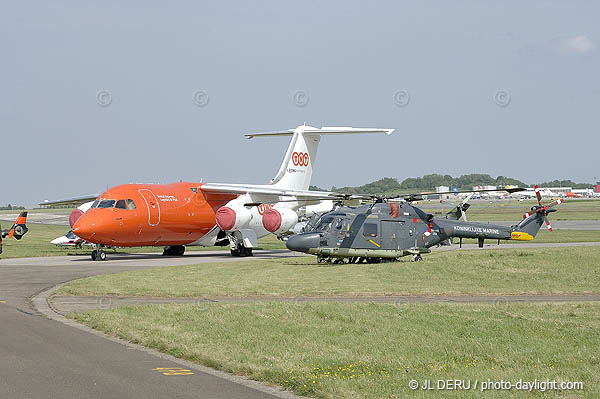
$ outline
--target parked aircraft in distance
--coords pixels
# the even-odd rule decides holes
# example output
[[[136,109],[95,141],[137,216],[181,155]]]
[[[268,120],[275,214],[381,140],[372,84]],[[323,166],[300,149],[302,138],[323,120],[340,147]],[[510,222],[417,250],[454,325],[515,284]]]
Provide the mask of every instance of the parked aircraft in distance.
[[[79,217],[73,226],[73,233],[88,242],[97,244],[91,258],[101,260],[107,259],[102,247],[163,246],[165,255],[183,256],[186,246],[197,246],[229,245],[232,256],[251,256],[259,238],[272,233],[279,234],[289,231],[298,221],[298,209],[304,206],[316,204],[325,199],[339,199],[341,195],[329,192],[308,191],[320,138],[327,135],[392,133],[394,129],[382,129],[342,127],[330,127],[316,128],[304,125],[291,130],[264,133],[246,134],[247,138],[260,137],[291,136],[291,140],[278,174],[266,185],[183,182],[168,184],[126,184],[111,188],[96,198],[89,210]]]

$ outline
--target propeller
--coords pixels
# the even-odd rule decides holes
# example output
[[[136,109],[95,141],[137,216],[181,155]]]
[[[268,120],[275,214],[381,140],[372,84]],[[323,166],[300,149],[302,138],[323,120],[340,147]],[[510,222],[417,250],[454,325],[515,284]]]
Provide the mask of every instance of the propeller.
[[[538,213],[542,214],[547,227],[549,231],[553,230],[549,220],[547,216],[548,213],[555,211],[555,209],[551,209],[555,206],[565,202],[562,198],[552,202],[552,203],[546,205],[542,205],[542,195],[541,197],[539,186],[535,184],[534,188],[538,202],[538,206],[534,206],[531,210],[531,212],[525,213],[523,216],[524,219]]]

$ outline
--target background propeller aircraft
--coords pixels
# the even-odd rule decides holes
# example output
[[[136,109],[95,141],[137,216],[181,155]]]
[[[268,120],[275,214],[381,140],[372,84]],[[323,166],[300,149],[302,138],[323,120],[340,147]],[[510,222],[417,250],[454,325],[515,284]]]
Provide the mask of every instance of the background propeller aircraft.
[[[0,225],[0,255],[3,251],[2,246],[2,239],[7,237],[10,238],[16,238],[14,239],[19,240],[27,233],[28,229],[26,226],[27,211],[25,211],[20,213],[15,222],[9,230],[2,230]]]
[[[73,215],[73,233],[88,242],[97,244],[91,258],[102,260],[107,259],[102,247],[164,246],[164,255],[183,255],[186,246],[230,245],[232,256],[251,256],[259,238],[272,233],[279,234],[292,228],[298,221],[298,210],[311,200],[332,199],[339,198],[335,193],[308,191],[320,139],[324,135],[393,133],[393,129],[379,129],[343,127],[330,127],[316,128],[304,125],[291,130],[246,135],[248,139],[258,137],[291,136],[291,140],[279,171],[269,184],[259,185],[182,182],[167,184],[126,184],[111,188],[99,196],[85,213]],[[81,197],[81,202],[95,198]],[[61,203],[57,201],[45,205]]]
[[[484,239],[503,240],[533,240],[543,223],[553,231],[546,214],[556,211],[553,207],[565,201],[560,199],[547,205],[542,205],[538,189],[538,205],[525,214],[521,222],[510,227],[481,223],[476,223],[458,220],[464,215],[466,202],[462,203],[443,217],[433,217],[410,203],[424,194],[410,194],[402,197],[406,200],[399,203],[387,202],[389,198],[375,198],[375,203],[356,208],[342,207],[323,215],[313,230],[287,238],[286,246],[291,250],[317,255],[319,261],[327,260],[342,264],[346,258],[351,262],[362,262],[375,263],[383,261],[392,261],[402,256],[413,255],[415,260],[422,260],[421,254],[431,252],[429,248],[456,237],[460,238],[462,245],[462,238],[473,238],[478,240],[479,247],[483,247]],[[524,189],[506,189],[511,193]]]

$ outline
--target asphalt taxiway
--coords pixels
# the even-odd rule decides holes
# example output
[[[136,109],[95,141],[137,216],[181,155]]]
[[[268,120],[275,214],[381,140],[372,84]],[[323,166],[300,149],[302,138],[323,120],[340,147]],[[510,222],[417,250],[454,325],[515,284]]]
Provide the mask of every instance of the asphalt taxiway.
[[[289,393],[241,378],[184,365],[180,362],[166,356],[159,357],[150,351],[139,350],[47,317],[33,306],[31,298],[43,291],[64,282],[92,275],[153,267],[214,262],[238,261],[245,258],[232,258],[226,251],[190,253],[180,258],[164,258],[154,255],[111,256],[106,262],[93,262],[86,256],[8,259],[0,259],[0,374],[2,378],[0,385],[0,398],[38,398],[53,399],[76,398],[228,398],[260,398],[295,397]],[[257,251],[254,258],[271,258],[279,256],[291,256],[290,251]]]

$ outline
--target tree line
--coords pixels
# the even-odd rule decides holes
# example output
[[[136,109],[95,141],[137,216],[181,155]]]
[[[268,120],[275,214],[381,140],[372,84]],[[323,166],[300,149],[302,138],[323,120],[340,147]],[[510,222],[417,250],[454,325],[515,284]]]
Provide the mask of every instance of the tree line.
[[[503,176],[492,177],[488,174],[468,174],[458,177],[454,177],[450,175],[432,174],[428,174],[421,177],[408,178],[399,183],[398,178],[386,177],[378,180],[361,186],[332,187],[331,191],[350,193],[379,194],[389,194],[407,191],[430,191],[439,186],[448,186],[451,190],[454,186],[459,190],[470,190],[475,186],[480,185],[505,186],[509,185],[523,187],[533,186],[517,179]],[[542,187],[571,187],[575,189],[588,188],[592,188],[593,184],[581,183],[576,183],[570,180],[555,180],[547,182],[537,183]],[[315,186],[311,186],[310,190],[328,191]]]

